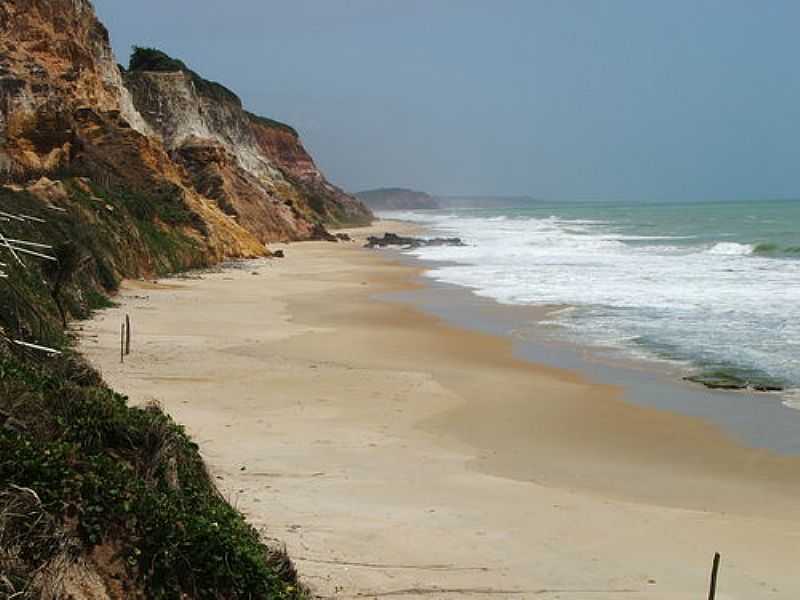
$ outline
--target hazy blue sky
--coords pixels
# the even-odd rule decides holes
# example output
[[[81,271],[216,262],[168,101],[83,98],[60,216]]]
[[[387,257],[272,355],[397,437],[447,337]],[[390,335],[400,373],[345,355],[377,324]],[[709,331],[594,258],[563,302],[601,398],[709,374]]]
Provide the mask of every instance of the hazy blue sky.
[[[437,193],[529,194],[547,198],[670,199],[800,197],[800,2],[793,1],[501,0],[226,0],[94,0],[99,13],[110,30],[119,61],[126,63],[131,44],[157,46],[183,59],[198,72],[235,90],[252,111],[292,123],[330,179],[350,190],[399,184]]]

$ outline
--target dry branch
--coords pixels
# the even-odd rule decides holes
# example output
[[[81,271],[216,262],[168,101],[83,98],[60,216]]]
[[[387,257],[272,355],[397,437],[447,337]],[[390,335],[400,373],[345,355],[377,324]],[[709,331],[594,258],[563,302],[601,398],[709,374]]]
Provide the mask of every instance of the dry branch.
[[[54,247],[51,245],[22,240],[7,238],[7,241],[15,245],[18,245],[50,249]]]
[[[5,237],[1,231],[0,233],[0,240],[9,250],[13,256],[17,261],[23,268],[27,268],[25,264],[21,259],[16,252],[15,248],[11,245]]]
[[[57,259],[54,257],[31,250],[7,244],[8,247],[13,251],[19,252],[25,254],[34,256],[48,260],[57,262]]]
[[[22,341],[18,340],[13,340],[14,344],[24,347],[46,352],[51,354],[58,355],[63,354],[59,350],[43,346]]]

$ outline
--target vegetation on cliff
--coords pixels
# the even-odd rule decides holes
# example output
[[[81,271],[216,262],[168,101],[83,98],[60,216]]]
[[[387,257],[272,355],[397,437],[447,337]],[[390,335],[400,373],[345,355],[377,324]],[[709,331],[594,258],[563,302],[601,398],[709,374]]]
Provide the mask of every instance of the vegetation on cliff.
[[[37,196],[43,186],[28,189],[0,187],[0,205],[5,213],[26,216],[24,220],[10,219],[2,224],[2,231],[7,238],[24,240],[52,248],[48,250],[56,261],[25,258],[23,265],[4,252],[6,278],[0,283],[0,325],[4,334],[60,347],[66,342],[64,330],[69,319],[86,317],[90,310],[102,305],[104,296],[116,289],[122,278],[169,273],[209,265],[210,259],[198,241],[199,234],[194,228],[195,218],[169,190],[144,192],[125,188],[107,189],[86,178],[70,177],[61,182],[50,182],[46,188],[53,200]]]
[[[134,46],[129,61],[127,73],[140,71],[161,72],[183,72],[189,75],[199,91],[229,99],[241,104],[239,97],[233,92],[219,83],[207,80],[188,67],[182,60],[173,57],[158,48]],[[281,129],[299,138],[298,132],[290,125],[262,116],[247,112],[248,117],[266,126]]]
[[[159,49],[134,46],[129,61],[128,71],[177,72],[181,71],[190,76],[198,92],[215,99],[223,101],[231,101],[241,106],[241,101],[235,93],[219,83],[205,79],[187,66],[183,61],[173,58]]]
[[[58,261],[20,256],[22,263],[3,251],[7,277],[0,286],[0,596],[29,597],[66,597],[92,582],[108,597],[182,598],[296,598],[304,595],[285,553],[264,547],[256,531],[219,495],[196,448],[184,431],[156,407],[136,408],[104,385],[100,377],[71,351],[66,323],[108,303],[106,294],[116,288],[121,277],[138,271],[162,273],[205,264],[206,258],[180,229],[190,217],[165,200],[129,191],[110,191],[84,179],[71,178],[56,186],[58,202],[45,200],[29,192],[0,187],[0,204],[6,213],[26,217],[2,223],[5,237],[45,244]],[[59,349],[63,354],[53,355],[15,345],[15,339]]]

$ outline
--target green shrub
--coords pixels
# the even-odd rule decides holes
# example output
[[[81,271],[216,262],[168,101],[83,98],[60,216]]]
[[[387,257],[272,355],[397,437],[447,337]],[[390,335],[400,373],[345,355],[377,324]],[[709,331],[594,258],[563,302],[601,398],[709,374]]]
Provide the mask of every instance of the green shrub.
[[[58,537],[78,539],[86,553],[94,546],[113,541],[131,576],[151,598],[179,598],[186,593],[198,598],[298,598],[304,595],[292,566],[285,554],[262,545],[257,532],[219,495],[194,444],[182,429],[156,407],[140,408],[128,407],[126,399],[103,386],[97,377],[86,373],[87,367],[72,357],[46,366],[34,366],[6,354],[0,357],[0,409],[6,414],[13,410],[14,428],[0,428],[0,514],[7,490],[30,489],[40,501],[39,510],[62,530]],[[25,537],[26,519],[4,522],[4,536],[14,536],[18,562],[24,562],[31,573],[41,567],[58,551],[58,544],[43,544],[41,536]]]
[[[139,70],[146,71],[174,72],[179,71],[188,71],[188,69],[182,61],[174,59],[159,49],[133,46],[131,57],[130,56],[128,71],[135,71]]]
[[[241,105],[241,101],[235,93],[219,83],[207,80],[189,68],[183,61],[171,57],[163,51],[153,48],[145,48],[134,45],[128,67],[129,72],[143,71],[160,72],[185,72],[191,77],[197,91],[202,95],[221,101],[230,101]]]

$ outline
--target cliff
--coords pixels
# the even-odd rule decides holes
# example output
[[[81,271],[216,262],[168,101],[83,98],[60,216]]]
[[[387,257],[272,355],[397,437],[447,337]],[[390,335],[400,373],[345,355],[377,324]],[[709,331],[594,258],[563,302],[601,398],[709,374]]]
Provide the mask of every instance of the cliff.
[[[106,304],[122,278],[159,275],[216,263],[226,258],[268,255],[266,241],[309,238],[324,233],[324,224],[367,223],[372,214],[359,202],[327,182],[290,127],[247,113],[234,93],[201,77],[177,61],[168,69],[139,60],[127,71],[118,68],[107,34],[88,0],[0,0],[0,331],[0,598],[304,598],[286,553],[265,546],[255,530],[218,493],[193,441],[157,407],[130,407],[71,351],[68,322]]]
[[[440,208],[438,200],[427,193],[404,188],[381,188],[377,189],[364,191],[355,194],[356,197],[367,205],[370,209],[377,210],[423,210]]]
[[[145,196],[138,211],[142,221],[169,234],[179,234],[193,240],[198,248],[175,257],[172,269],[219,261],[225,256],[258,256],[266,251],[254,234],[224,215],[213,202],[199,193],[191,184],[183,168],[174,162],[134,107],[110,49],[108,32],[96,18],[91,4],[84,0],[1,0],[0,11],[0,183],[18,183],[27,188],[41,176],[64,181],[85,178],[105,190],[118,205],[133,193]],[[164,223],[158,217],[164,204],[185,215],[182,219]],[[118,272],[126,277],[146,273],[152,261],[145,260],[130,272]]]
[[[205,80],[182,62],[156,50],[136,48],[124,80],[137,109],[177,162],[186,168],[196,189],[216,201],[222,210],[265,241],[308,238],[317,222],[329,224],[360,224],[369,222],[371,216],[362,204],[328,182],[304,148],[296,131],[292,127],[246,112],[239,97],[222,85]]]
[[[110,190],[169,190],[173,199],[192,215],[193,226],[185,227],[184,234],[194,237],[211,263],[225,256],[252,256],[264,253],[264,242],[288,239],[300,240],[312,237],[317,225],[364,224],[372,218],[368,210],[359,202],[327,182],[291,128],[246,112],[237,96],[219,84],[206,81],[183,64],[156,51],[139,49],[132,59],[130,71],[122,73],[109,46],[109,36],[87,0],[1,0],[0,9],[0,182],[28,183],[44,175],[57,180],[84,176]]]

